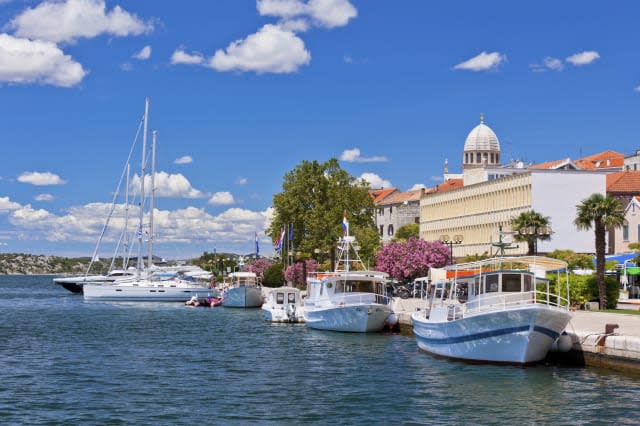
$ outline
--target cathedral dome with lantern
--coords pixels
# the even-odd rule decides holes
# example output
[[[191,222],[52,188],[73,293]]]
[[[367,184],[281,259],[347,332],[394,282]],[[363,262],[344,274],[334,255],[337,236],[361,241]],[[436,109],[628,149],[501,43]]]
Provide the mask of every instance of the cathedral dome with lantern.
[[[498,138],[492,129],[484,123],[484,114],[480,115],[480,124],[470,131],[465,141],[463,157],[463,169],[496,166],[500,164],[500,146]]]

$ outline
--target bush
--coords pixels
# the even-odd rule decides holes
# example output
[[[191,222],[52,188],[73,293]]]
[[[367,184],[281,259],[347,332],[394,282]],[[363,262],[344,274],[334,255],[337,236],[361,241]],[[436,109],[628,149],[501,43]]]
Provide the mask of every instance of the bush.
[[[605,278],[606,294],[607,302],[606,309],[616,309],[620,290],[618,281],[614,277],[606,276]],[[589,301],[599,301],[599,294],[596,276],[592,275],[587,278],[586,282],[588,290],[590,297]]]
[[[284,276],[281,264],[277,263],[267,269],[264,274],[263,285],[266,287],[279,287],[283,285],[284,281]]]

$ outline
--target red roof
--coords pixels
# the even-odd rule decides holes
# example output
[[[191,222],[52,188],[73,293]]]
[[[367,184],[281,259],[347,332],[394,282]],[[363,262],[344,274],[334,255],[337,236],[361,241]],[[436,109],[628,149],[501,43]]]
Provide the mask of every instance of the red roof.
[[[640,171],[620,171],[622,172],[611,173],[606,176],[606,191],[612,193],[629,193],[640,194]]]
[[[381,205],[400,204],[406,201],[419,201],[424,191],[422,188],[417,190],[402,192],[396,192],[392,194],[387,197],[380,203]]]
[[[397,192],[397,188],[381,188],[379,189],[374,189],[369,191],[369,193],[373,199],[374,204],[378,204],[388,196],[395,192]]]
[[[604,169],[622,167],[624,166],[624,155],[615,151],[608,150],[573,161],[580,168],[585,170]]]

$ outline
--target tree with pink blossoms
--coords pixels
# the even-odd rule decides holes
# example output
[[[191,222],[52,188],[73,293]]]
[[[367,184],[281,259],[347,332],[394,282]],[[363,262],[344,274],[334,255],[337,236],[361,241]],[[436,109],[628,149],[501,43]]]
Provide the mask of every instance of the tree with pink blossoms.
[[[297,262],[292,265],[288,267],[285,272],[285,278],[286,282],[291,283],[295,286],[301,285],[305,285],[305,278],[303,266],[302,262]],[[317,268],[317,264],[315,260],[311,259],[304,261],[306,265],[306,274],[316,272]]]
[[[263,279],[265,271],[270,268],[274,263],[265,258],[259,258],[244,266],[243,271],[250,272],[254,272],[261,279]]]
[[[439,268],[444,266],[450,262],[450,251],[448,246],[439,241],[426,241],[415,237],[409,239],[405,242],[392,242],[382,247],[376,254],[377,269],[387,273],[392,277],[400,281],[408,281],[426,275],[431,267]]]

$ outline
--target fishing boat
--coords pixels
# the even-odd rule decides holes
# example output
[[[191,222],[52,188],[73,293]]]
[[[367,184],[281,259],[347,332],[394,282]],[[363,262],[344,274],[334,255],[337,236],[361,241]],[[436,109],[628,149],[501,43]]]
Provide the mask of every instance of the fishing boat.
[[[297,323],[304,322],[304,318],[302,310],[302,299],[300,290],[296,288],[287,286],[272,289],[269,293],[264,304],[262,306],[262,311],[264,319],[269,322],[286,323]]]
[[[305,300],[303,310],[305,323],[309,328],[347,332],[375,332],[380,331],[384,328],[392,313],[390,298],[386,292],[389,276],[384,272],[365,270],[355,246],[355,237],[348,236],[348,227],[345,235],[339,239],[338,248],[338,259],[334,272],[324,273],[311,273],[307,278],[307,296]]]
[[[260,307],[263,303],[262,289],[260,281],[255,272],[233,272],[228,275],[228,281],[225,285],[223,293],[223,307],[234,307],[245,308]]]
[[[564,273],[564,283],[568,283],[567,270],[567,264],[559,260],[536,256],[519,257],[498,257],[475,262],[453,265],[445,268],[446,279],[434,280],[429,290],[424,308],[412,314],[413,329],[419,348],[432,354],[449,358],[471,361],[524,365],[538,362],[544,359],[552,345],[564,330],[571,318],[568,284],[560,294],[560,284],[556,284],[557,292],[551,291],[546,272],[557,272],[559,277]]]
[[[139,220],[136,233],[138,241],[137,267],[134,278],[118,279],[112,283],[96,282],[86,282],[83,286],[84,299],[90,301],[100,300],[107,301],[145,301],[184,302],[194,296],[216,295],[216,290],[209,287],[208,282],[195,279],[194,275],[188,276],[185,272],[192,271],[194,267],[184,267],[184,272],[178,268],[171,270],[153,265],[154,217],[157,132],[154,131],[150,161],[152,169],[150,174],[151,192],[148,215],[148,221],[145,225],[145,219],[144,202],[139,209]],[[143,134],[140,187],[140,199],[145,200],[145,178],[147,171],[147,135],[149,108],[149,98],[145,102],[145,109],[143,119]],[[147,255],[148,265],[144,264],[142,253],[144,243],[142,230],[146,225],[147,233]]]

